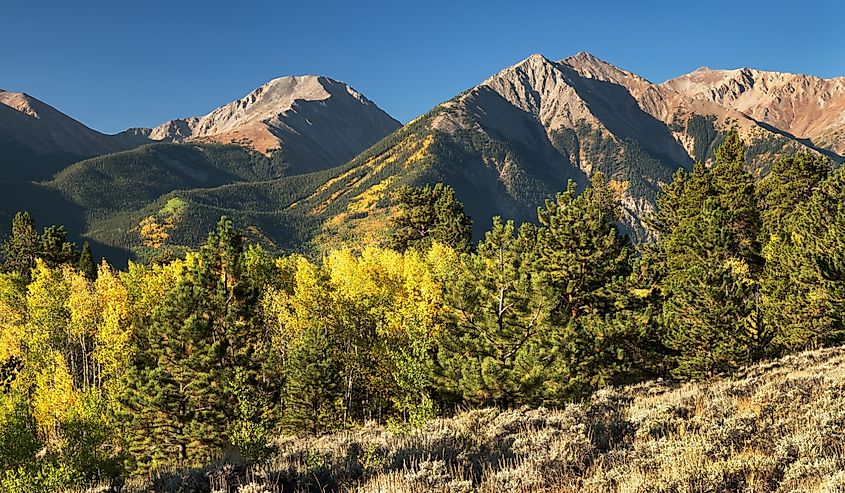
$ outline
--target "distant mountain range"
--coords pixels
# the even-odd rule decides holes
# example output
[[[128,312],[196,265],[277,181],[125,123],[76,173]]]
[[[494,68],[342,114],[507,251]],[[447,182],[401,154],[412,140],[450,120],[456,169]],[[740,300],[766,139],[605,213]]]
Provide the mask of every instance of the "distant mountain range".
[[[748,145],[751,170],[762,176],[776,155],[799,151],[820,152],[840,162],[845,154],[845,78],[828,79],[747,69],[713,70],[704,68],[657,85],[584,52],[556,62],[534,54],[402,126],[360,93],[336,80],[314,76],[276,78],[243,98],[220,107],[204,116],[172,120],[152,129],[135,128],[112,136],[100,134],[28,95],[0,91],[0,220],[18,209],[31,209],[42,222],[62,222],[80,230],[111,256],[139,253],[139,223],[143,218],[168,216],[173,244],[196,245],[221,214],[232,216],[261,240],[280,248],[308,249],[317,245],[357,245],[384,240],[393,211],[389,194],[400,185],[443,181],[453,186],[474,220],[479,236],[494,215],[531,221],[542,201],[565,187],[568,178],[584,184],[595,171],[604,171],[623,196],[625,223],[636,239],[649,237],[642,219],[653,210],[656,193],[678,167],[689,168],[694,161],[709,161],[727,129],[737,127]]]

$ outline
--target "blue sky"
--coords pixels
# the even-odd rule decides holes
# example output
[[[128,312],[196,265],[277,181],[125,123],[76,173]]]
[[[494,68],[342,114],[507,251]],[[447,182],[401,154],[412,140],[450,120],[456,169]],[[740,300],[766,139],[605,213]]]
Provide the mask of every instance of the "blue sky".
[[[2,0],[0,38],[0,89],[28,92],[98,130],[113,133],[130,126],[151,126],[172,118],[204,114],[219,105],[240,97],[271,78],[284,75],[321,74],[349,83],[403,123],[534,52],[557,60],[584,50],[656,82],[702,67],[731,68],[742,66],[812,74],[824,77],[845,76],[845,2],[837,1],[606,1],[555,2],[445,1],[339,2],[324,0],[219,2],[214,0],[78,1]]]

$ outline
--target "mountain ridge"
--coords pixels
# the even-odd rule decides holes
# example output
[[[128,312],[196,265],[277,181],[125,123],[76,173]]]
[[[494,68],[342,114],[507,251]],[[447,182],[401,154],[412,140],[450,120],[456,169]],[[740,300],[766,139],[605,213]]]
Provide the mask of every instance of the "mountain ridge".
[[[130,129],[129,132],[143,135],[153,141],[170,142],[202,142],[235,143],[245,145],[265,154],[281,149],[290,161],[292,172],[299,173],[324,169],[342,164],[385,135],[399,127],[400,123],[391,117],[374,103],[347,84],[324,76],[306,75],[280,77],[263,84],[243,97],[220,106],[205,115],[171,120],[151,129]],[[307,140],[312,150],[301,144],[296,140]]]
[[[842,161],[836,125],[825,127],[825,139],[801,138],[753,116],[757,108],[707,96],[714,69],[699,69],[682,77],[699,80],[696,91],[678,82],[655,83],[586,52],[556,61],[537,53],[503,69],[403,126],[350,86],[324,76],[277,77],[239,99],[216,108],[204,116],[172,120],[152,129],[127,129],[126,134],[153,146],[83,161],[47,184],[88,214],[87,229],[105,244],[137,249],[139,220],[170,214],[172,201],[181,204],[181,219],[173,220],[172,242],[193,246],[224,212],[284,249],[314,249],[384,242],[395,210],[391,197],[397,187],[442,181],[452,186],[475,222],[474,236],[479,239],[495,214],[518,222],[536,220],[536,208],[573,180],[582,188],[600,170],[622,199],[625,229],[638,241],[651,238],[645,219],[654,210],[657,193],[679,167],[689,169],[694,161],[709,162],[726,132],[735,127],[748,145],[749,169],[758,176],[765,175],[772,160],[780,154],[802,151],[823,153]],[[326,135],[348,136],[341,127],[363,127],[360,114],[369,115],[391,127],[350,151],[347,142]],[[119,194],[132,192],[128,187],[137,171],[146,191],[125,208]],[[107,177],[109,185],[110,208],[103,209],[95,177]],[[363,113],[343,111],[345,102],[364,108]],[[271,145],[255,146],[255,135],[268,139]],[[96,185],[79,188],[90,178]],[[319,125],[336,133],[313,130]]]

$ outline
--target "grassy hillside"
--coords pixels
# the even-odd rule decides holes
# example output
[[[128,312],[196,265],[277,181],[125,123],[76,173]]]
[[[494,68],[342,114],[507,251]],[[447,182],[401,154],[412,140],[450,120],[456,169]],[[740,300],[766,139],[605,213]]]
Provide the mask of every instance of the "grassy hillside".
[[[431,422],[419,430],[403,430],[372,426],[317,438],[277,438],[277,451],[265,463],[248,469],[229,463],[215,464],[204,470],[173,473],[144,484],[127,485],[127,491],[228,491],[251,492],[305,491],[410,492],[497,492],[501,491],[554,492],[839,492],[845,482],[845,396],[845,347],[803,353],[748,368],[733,378],[700,384],[679,384],[661,381],[599,392],[588,402],[556,410],[474,410]]]

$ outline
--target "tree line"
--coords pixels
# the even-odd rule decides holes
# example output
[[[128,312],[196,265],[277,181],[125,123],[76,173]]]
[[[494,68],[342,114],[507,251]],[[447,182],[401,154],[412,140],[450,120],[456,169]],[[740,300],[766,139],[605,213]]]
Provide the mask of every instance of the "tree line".
[[[466,406],[561,406],[598,388],[658,377],[701,379],[727,374],[753,361],[802,349],[842,343],[845,284],[845,176],[824,158],[808,154],[780,157],[761,181],[746,172],[744,146],[734,130],[716,152],[715,163],[678,171],[663,190],[649,224],[658,240],[634,246],[619,230],[620,190],[598,173],[580,194],[573,183],[538,210],[537,222],[518,225],[496,218],[482,241],[471,244],[471,223],[451,189],[443,184],[403,189],[395,196],[398,209],[389,246],[328,252],[318,263],[296,254],[277,257],[251,244],[224,217],[202,246],[181,258],[116,270],[104,262],[95,267],[88,247],[79,252],[59,226],[38,231],[28,213],[17,214],[4,244],[0,282],[0,487],[10,491],[38,491],[168,468],[196,466],[226,453],[257,462],[272,452],[272,438],[281,432],[319,434],[373,420],[406,428]]]

